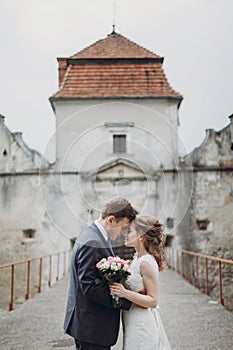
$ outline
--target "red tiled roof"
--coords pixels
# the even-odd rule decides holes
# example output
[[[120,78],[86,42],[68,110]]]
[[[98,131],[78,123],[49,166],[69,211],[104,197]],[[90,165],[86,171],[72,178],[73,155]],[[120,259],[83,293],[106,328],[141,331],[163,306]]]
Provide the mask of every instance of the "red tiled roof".
[[[161,57],[148,50],[142,47],[125,37],[116,33],[114,33],[109,35],[104,39],[98,41],[79,52],[69,58],[75,59],[82,58],[159,58]]]
[[[119,34],[114,33],[88,47],[69,58],[59,58],[59,91],[53,95],[51,99],[67,98],[85,98],[98,97],[102,98],[113,97],[173,97],[181,100],[182,96],[171,88],[167,80],[162,67],[163,58],[147,50]]]
[[[131,97],[166,96],[180,97],[180,95],[171,88],[166,79],[161,64],[120,64],[116,65],[102,64],[93,64],[91,65],[70,65],[64,78],[61,89],[53,96],[57,98],[62,97]]]

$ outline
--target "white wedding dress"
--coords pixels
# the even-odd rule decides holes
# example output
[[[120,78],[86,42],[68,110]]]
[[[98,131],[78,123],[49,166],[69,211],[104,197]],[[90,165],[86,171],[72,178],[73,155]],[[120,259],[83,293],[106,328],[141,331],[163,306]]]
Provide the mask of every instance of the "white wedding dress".
[[[157,308],[152,309],[150,308],[147,309],[138,307],[132,305],[129,311],[123,311],[122,315],[123,333],[123,350],[134,350],[138,349],[155,350],[171,350],[167,336],[165,331]],[[159,274],[158,266],[156,261],[152,255],[147,254],[139,258],[134,259],[130,268],[131,274],[125,283],[127,288],[134,291],[144,290],[143,280],[140,271],[140,265],[142,261],[148,262],[153,268],[157,278]]]

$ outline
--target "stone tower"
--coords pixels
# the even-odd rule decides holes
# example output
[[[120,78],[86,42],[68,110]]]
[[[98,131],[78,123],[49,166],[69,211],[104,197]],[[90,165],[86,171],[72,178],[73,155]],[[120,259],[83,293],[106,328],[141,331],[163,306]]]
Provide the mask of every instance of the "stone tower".
[[[113,31],[105,38],[98,41],[70,57],[66,58],[58,58],[59,70],[59,90],[49,99],[56,115],[56,170],[64,174],[77,174],[78,180],[78,188],[75,195],[75,206],[87,206],[86,211],[95,217],[106,199],[119,194],[131,200],[138,210],[150,214],[169,217],[169,213],[175,200],[174,191],[174,180],[170,180],[171,174],[177,165],[179,155],[178,144],[178,110],[183,97],[169,85],[163,70],[163,58]],[[67,184],[67,193],[71,191]],[[163,170],[169,171],[167,176]]]

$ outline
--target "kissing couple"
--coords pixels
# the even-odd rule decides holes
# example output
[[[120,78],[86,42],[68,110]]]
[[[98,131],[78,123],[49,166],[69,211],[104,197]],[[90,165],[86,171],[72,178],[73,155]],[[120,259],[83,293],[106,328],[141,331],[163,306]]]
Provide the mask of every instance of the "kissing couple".
[[[158,275],[165,267],[164,249],[165,239],[161,223],[156,218],[149,216],[136,216],[137,212],[126,199],[117,197],[107,202],[100,217],[80,234],[75,243],[72,253],[70,283],[64,325],[65,332],[74,338],[77,350],[109,350],[117,341],[119,330],[121,309],[122,311],[123,337],[123,350],[145,349],[150,350],[170,350],[170,345],[158,312]],[[115,255],[111,245],[111,240],[115,240],[122,233],[125,237],[125,246],[134,248],[136,252],[129,270],[131,274],[124,284],[114,283],[109,286],[95,283],[99,276],[99,272],[95,265],[102,259]],[[112,294],[120,298],[121,302],[118,307],[113,306]]]

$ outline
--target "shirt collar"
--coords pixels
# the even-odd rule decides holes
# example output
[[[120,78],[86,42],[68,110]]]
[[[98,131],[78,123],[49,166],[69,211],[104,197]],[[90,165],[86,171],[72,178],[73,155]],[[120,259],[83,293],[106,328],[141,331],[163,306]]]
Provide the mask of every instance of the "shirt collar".
[[[99,220],[98,219],[94,221],[94,223],[97,227],[103,236],[106,241],[108,241],[109,238],[107,232],[104,227],[100,224]]]

